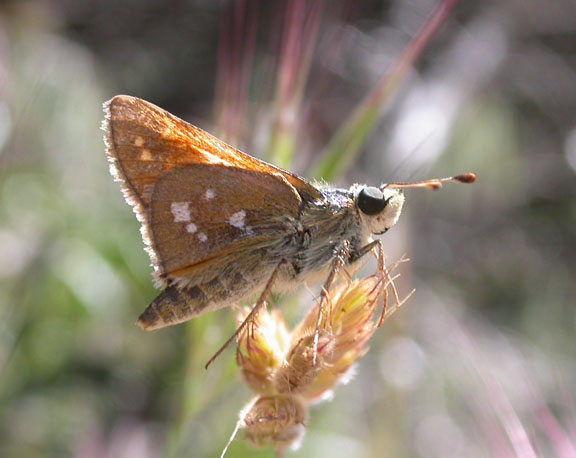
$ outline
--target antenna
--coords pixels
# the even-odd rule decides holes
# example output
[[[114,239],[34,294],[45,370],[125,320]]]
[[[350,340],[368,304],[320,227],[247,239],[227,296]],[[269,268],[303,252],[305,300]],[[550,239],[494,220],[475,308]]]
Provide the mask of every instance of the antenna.
[[[424,188],[432,190],[437,190],[442,188],[444,182],[453,182],[467,184],[473,183],[476,179],[476,175],[473,173],[466,173],[455,176],[444,178],[427,180],[407,183],[408,182],[390,183],[380,186],[382,191],[386,188]]]

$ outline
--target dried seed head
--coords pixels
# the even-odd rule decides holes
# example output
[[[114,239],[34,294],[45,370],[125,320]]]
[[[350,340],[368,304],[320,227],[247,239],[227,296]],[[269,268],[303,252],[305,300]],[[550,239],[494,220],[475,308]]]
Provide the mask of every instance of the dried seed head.
[[[352,365],[365,354],[368,348],[365,346],[377,327],[373,319],[379,298],[385,286],[382,276],[376,275],[360,280],[356,280],[339,285],[329,294],[329,299],[319,331],[321,336],[330,341],[329,351],[319,352],[322,357],[316,361],[321,363],[315,377],[305,386],[301,386],[298,391],[308,400],[313,400],[326,396],[329,392],[339,381],[343,381]],[[293,334],[293,341],[299,334],[314,332],[313,328],[319,313],[317,304],[307,315]],[[318,351],[322,347],[318,344]]]
[[[252,389],[260,394],[244,411],[237,426],[245,431],[246,438],[255,446],[273,445],[279,451],[293,444],[303,435],[308,406],[312,402],[328,397],[336,384],[345,382],[349,379],[350,369],[368,350],[367,343],[375,331],[390,314],[404,302],[399,299],[390,273],[403,259],[388,269],[381,265],[377,274],[361,280],[346,281],[330,290],[322,303],[311,309],[290,335],[278,310],[271,314],[263,310],[241,335],[238,341],[237,360],[244,378]],[[387,310],[387,289],[390,285],[395,300],[395,306]],[[384,306],[378,321],[374,315],[382,298]],[[241,322],[248,313],[247,309],[237,319]]]
[[[319,335],[318,342],[315,349],[314,340],[314,333],[300,338],[296,343],[292,345],[284,363],[276,372],[274,378],[274,385],[277,391],[281,393],[298,393],[308,388],[321,373],[327,369],[327,365],[326,361],[330,359],[334,344],[334,339],[331,333],[321,330]]]
[[[240,426],[244,431],[246,439],[253,445],[257,447],[272,445],[279,450],[295,444],[304,435],[304,427],[308,414],[308,410],[301,398],[294,396],[276,394],[278,395],[262,396],[257,398],[242,414]]]
[[[272,380],[276,369],[282,365],[289,346],[290,336],[283,319],[278,311],[269,312],[263,310],[246,332],[240,335],[237,345],[236,360],[241,369],[243,377],[252,390],[260,394],[266,394],[274,392]],[[250,310],[245,308],[236,318],[241,323]]]
[[[377,300],[383,292],[385,284],[383,278],[379,275],[374,275],[360,280],[354,280],[338,285],[329,294],[326,308],[323,312],[321,327],[340,337],[339,347],[348,348],[342,344],[343,337],[352,337],[352,340],[357,340],[353,335],[360,331],[363,335],[365,328],[372,329],[370,323],[377,306]],[[311,309],[293,332],[292,341],[304,335],[314,332],[318,314],[318,305]]]

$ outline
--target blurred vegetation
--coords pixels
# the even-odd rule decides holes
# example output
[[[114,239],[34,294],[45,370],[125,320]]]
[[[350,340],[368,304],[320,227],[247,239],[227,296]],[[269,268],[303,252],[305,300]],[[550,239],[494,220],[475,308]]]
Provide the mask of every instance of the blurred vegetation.
[[[137,222],[109,174],[100,129],[102,102],[121,92],[141,97],[225,138],[242,149],[285,165],[306,176],[317,167],[335,133],[396,62],[437,4],[426,0],[319,2],[105,1],[11,1],[0,3],[0,456],[69,456],[96,457],[217,456],[225,444],[250,393],[240,383],[230,350],[206,372],[202,366],[233,330],[233,313],[223,310],[160,332],[144,333],[133,323],[155,294]],[[357,158],[337,181],[339,185],[425,178],[474,171],[480,179],[471,187],[448,186],[440,193],[410,192],[401,222],[383,238],[389,261],[406,254],[413,260],[402,266],[401,290],[418,289],[408,303],[377,333],[351,384],[336,389],[335,399],[312,410],[303,446],[294,456],[486,457],[490,456],[576,456],[576,307],[576,21],[576,5],[569,0],[515,0],[460,3],[394,94]],[[282,302],[283,312],[296,318],[304,312],[295,303],[310,304],[310,293],[303,291],[299,298]],[[252,452],[238,439],[226,456],[271,456],[271,451]]]

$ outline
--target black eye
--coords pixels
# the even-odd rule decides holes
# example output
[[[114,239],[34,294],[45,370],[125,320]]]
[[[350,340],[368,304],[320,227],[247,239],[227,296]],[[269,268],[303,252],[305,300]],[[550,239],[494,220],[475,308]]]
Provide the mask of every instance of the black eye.
[[[379,213],[383,210],[386,205],[388,201],[384,197],[382,191],[375,187],[366,187],[360,191],[357,199],[357,203],[358,207],[364,214],[369,215],[375,215]]]

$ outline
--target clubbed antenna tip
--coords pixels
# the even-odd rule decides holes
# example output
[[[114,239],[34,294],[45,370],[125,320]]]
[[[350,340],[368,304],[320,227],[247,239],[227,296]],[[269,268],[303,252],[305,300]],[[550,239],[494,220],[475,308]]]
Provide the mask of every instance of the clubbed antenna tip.
[[[473,173],[467,173],[459,175],[458,175],[452,178],[456,181],[467,184],[472,183],[474,183],[476,179],[476,175]]]

